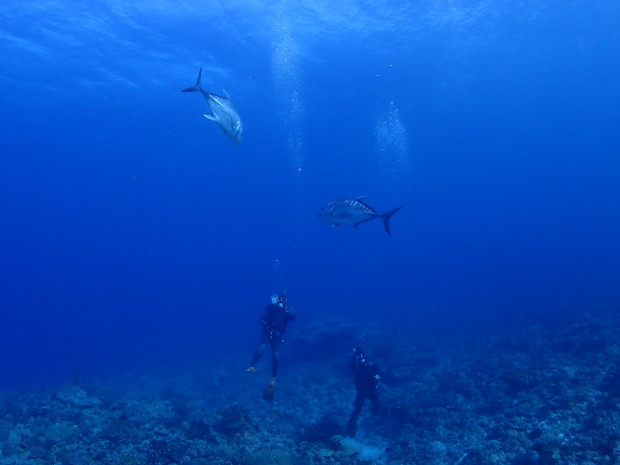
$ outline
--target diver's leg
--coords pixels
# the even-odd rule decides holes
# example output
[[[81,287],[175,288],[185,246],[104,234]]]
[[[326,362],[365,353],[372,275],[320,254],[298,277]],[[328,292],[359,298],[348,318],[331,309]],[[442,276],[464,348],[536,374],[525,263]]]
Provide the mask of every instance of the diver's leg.
[[[360,414],[366,397],[362,394],[358,392],[355,399],[354,404],[354,409],[346,425],[345,430],[345,434],[350,437],[354,438],[356,434],[357,424],[357,420]]]
[[[380,403],[379,398],[377,393],[376,392],[369,396],[368,395],[369,400],[373,403],[371,409],[372,413],[378,413],[380,410]]]
[[[260,358],[264,352],[269,339],[267,335],[263,334],[255,351],[252,358],[250,367],[245,371],[256,372],[255,365]]]
[[[261,343],[254,352],[251,363],[251,367],[252,365],[253,367],[260,358],[265,350],[266,346],[266,345]]]
[[[272,359],[272,378],[276,378],[279,367],[280,354],[280,350],[281,340],[275,338],[271,341]]]
[[[366,396],[361,393],[358,392],[355,399],[354,404],[354,409],[351,415],[352,418],[353,416],[356,420],[359,415],[360,415]]]
[[[272,376],[269,381],[263,392],[263,399],[267,401],[272,401],[274,397],[276,388],[276,377],[279,365],[279,351],[281,339],[273,337],[270,342],[272,353]]]

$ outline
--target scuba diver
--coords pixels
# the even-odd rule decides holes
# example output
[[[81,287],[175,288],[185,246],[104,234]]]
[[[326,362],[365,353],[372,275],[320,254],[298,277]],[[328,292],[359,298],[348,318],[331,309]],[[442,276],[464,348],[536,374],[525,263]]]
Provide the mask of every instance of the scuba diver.
[[[354,373],[354,379],[356,391],[357,391],[354,403],[354,409],[345,427],[345,433],[348,437],[355,438],[357,427],[357,420],[361,412],[365,400],[368,399],[372,402],[372,412],[375,413],[380,409],[380,405],[378,395],[380,386],[379,383],[382,376],[378,367],[374,364],[368,361],[366,356],[360,347],[356,347],[353,351],[353,357],[351,362],[351,366]]]
[[[271,345],[272,357],[272,374],[269,382],[265,388],[263,394],[263,400],[272,401],[275,394],[276,378],[279,366],[280,350],[280,346],[283,341],[283,336],[288,322],[295,319],[295,315],[294,308],[288,307],[286,293],[280,295],[276,294],[272,295],[271,300],[271,304],[267,306],[265,314],[258,321],[263,326],[263,331],[258,346],[253,355],[250,366],[246,371],[256,373],[255,365],[262,355],[265,350],[267,345]]]

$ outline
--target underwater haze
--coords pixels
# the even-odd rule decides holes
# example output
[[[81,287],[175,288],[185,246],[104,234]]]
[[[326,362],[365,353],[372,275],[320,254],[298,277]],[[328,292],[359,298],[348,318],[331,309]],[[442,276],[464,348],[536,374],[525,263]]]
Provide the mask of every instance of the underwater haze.
[[[613,0],[521,2],[506,0],[336,1],[103,1],[81,2],[7,0],[0,5],[0,217],[0,384],[11,387],[63,382],[75,376],[102,375],[232,360],[248,361],[260,332],[256,322],[273,292],[286,291],[298,315],[291,335],[322,317],[396,325],[412,334],[493,319],[511,321],[539,314],[579,313],[620,304],[620,5]],[[318,220],[317,214],[330,200],[360,198],[380,214],[403,206],[390,220],[391,235],[387,235],[379,218],[352,227],[333,227]],[[202,117],[210,112],[201,94],[180,92],[193,85],[202,66],[202,88],[220,96],[225,88],[244,123],[242,143],[233,145],[216,123]]]

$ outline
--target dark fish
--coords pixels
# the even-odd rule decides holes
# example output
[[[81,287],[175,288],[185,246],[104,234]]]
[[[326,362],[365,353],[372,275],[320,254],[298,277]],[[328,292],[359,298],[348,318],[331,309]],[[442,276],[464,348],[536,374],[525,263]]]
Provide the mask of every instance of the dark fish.
[[[359,197],[354,199],[342,199],[330,201],[327,205],[323,207],[318,215],[319,220],[336,226],[347,225],[351,225],[356,231],[358,224],[378,218],[382,218],[386,232],[390,235],[389,219],[402,207],[398,207],[382,215],[377,213],[373,208],[362,202],[363,197]]]

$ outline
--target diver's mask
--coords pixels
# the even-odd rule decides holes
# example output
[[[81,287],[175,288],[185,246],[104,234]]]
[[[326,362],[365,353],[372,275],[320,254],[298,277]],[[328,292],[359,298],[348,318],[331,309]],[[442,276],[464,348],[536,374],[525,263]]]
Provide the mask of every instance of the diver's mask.
[[[271,297],[271,301],[273,305],[277,305],[281,308],[285,308],[286,306],[287,300],[285,295],[281,295],[273,294]]]
[[[364,365],[366,362],[366,356],[362,350],[361,348],[357,347],[353,349],[353,351],[356,363],[360,365]]]

